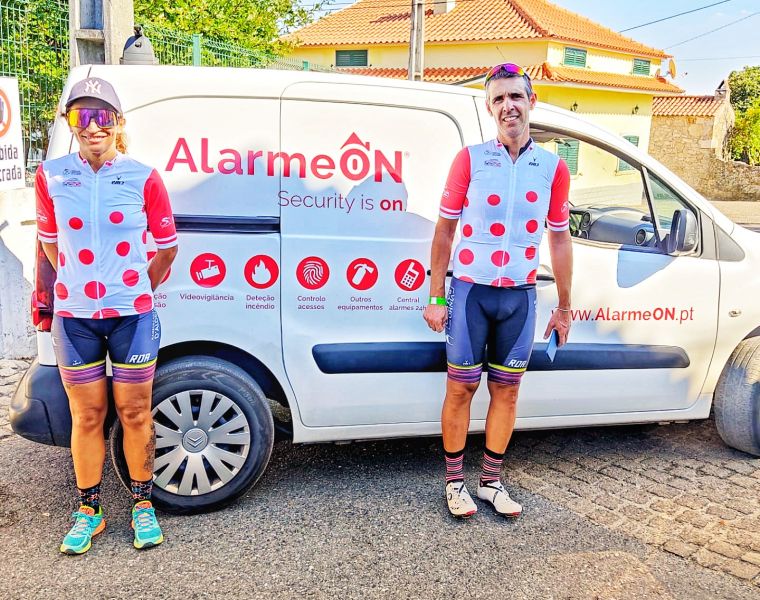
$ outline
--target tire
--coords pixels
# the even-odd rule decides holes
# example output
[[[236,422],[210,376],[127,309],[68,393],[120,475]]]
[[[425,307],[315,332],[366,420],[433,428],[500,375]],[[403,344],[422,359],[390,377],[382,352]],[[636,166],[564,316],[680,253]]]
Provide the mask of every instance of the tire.
[[[714,407],[715,420],[718,433],[727,445],[755,456],[760,456],[760,336],[743,340],[733,352],[721,375],[715,392]]]
[[[152,403],[156,435],[153,500],[158,508],[174,514],[191,514],[219,509],[243,494],[258,481],[265,470],[271,455],[274,439],[274,422],[267,400],[258,384],[244,371],[228,361],[207,357],[191,356],[170,361],[158,367],[154,381]],[[123,484],[129,489],[130,477],[122,447],[123,429],[117,419],[112,429],[109,441],[114,466]]]

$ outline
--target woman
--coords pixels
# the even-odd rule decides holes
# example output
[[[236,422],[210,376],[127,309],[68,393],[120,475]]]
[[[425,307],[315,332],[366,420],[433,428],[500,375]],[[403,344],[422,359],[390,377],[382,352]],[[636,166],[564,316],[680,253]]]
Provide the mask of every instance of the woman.
[[[153,306],[153,292],[165,276],[177,252],[175,229],[168,195],[157,171],[125,155],[124,120],[119,100],[111,84],[94,76],[74,85],[66,103],[65,118],[79,145],[79,151],[41,164],[35,177],[38,236],[46,255],[56,271],[55,300],[52,334],[56,357],[72,415],[71,449],[79,497],[79,509],[73,513],[74,523],[59,549],[65,554],[82,554],[91,547],[91,538],[106,528],[100,498],[100,485],[105,455],[103,429],[108,407],[105,361],[107,352],[112,362],[114,403],[124,431],[123,447],[132,482],[134,547],[143,548],[158,545],[164,540],[151,504],[155,435],[151,412],[152,384],[160,338],[160,324]],[[155,258],[148,262],[146,241],[149,228],[158,248]]]

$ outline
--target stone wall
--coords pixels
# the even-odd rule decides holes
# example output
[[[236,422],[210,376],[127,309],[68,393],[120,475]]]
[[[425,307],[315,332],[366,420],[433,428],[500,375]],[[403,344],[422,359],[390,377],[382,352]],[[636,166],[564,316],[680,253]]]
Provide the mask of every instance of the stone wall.
[[[760,201],[760,167],[752,167],[738,161],[724,160],[726,155],[725,144],[726,135],[733,122],[733,115],[729,102],[713,116],[705,117],[683,116],[653,116],[649,153],[707,198],[711,200],[739,200]]]

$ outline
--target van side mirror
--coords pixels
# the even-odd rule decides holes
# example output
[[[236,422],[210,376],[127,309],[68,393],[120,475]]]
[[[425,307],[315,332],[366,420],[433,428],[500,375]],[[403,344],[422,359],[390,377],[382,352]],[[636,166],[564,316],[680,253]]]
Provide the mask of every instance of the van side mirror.
[[[668,235],[665,239],[666,252],[670,255],[677,255],[690,253],[696,248],[698,241],[698,222],[694,214],[690,211],[686,209],[679,209],[674,212],[670,231]]]

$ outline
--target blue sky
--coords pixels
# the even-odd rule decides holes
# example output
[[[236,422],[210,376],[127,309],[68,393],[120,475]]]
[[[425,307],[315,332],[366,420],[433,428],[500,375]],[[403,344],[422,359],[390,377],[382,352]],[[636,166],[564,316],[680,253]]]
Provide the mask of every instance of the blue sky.
[[[731,0],[720,5],[623,33],[642,43],[661,49],[674,56],[677,68],[676,84],[690,94],[711,93],[732,70],[739,70],[748,65],[760,65],[760,14],[748,16],[760,12],[760,0]],[[550,0],[555,4],[582,15],[616,31],[711,4],[720,0],[620,0],[608,2],[597,0]],[[689,42],[679,43],[745,17],[749,18]]]
[[[673,56],[677,67],[676,84],[690,94],[709,94],[734,70],[740,70],[747,65],[760,65],[760,13],[760,4],[760,0],[727,0],[715,6],[648,26],[635,29],[624,34],[640,42],[665,51]],[[716,3],[722,0],[548,0],[555,4],[577,13],[616,31]],[[350,0],[336,0],[330,12],[350,5]],[[727,27],[685,43],[680,43],[726,25]],[[385,0],[398,5],[406,2],[411,4],[411,0]],[[304,0],[304,4],[312,4],[314,0]],[[736,24],[729,24],[744,18]]]

